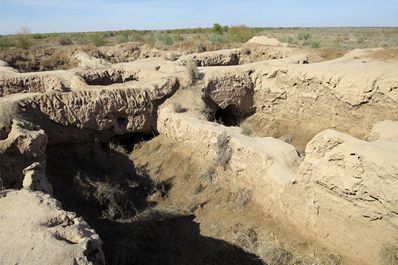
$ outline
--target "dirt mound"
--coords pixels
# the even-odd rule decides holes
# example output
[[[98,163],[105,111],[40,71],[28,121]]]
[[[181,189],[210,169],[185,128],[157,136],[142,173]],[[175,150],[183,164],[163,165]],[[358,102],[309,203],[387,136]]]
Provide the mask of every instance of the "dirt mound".
[[[40,192],[18,191],[7,190],[0,193],[1,228],[0,233],[0,245],[1,249],[0,253],[0,257],[3,264],[13,264],[17,263],[30,264],[74,264],[89,265],[87,264],[100,265],[105,264],[104,258],[101,247],[102,242],[98,235],[89,226],[82,218],[77,217],[75,213],[68,212],[61,210],[60,203],[56,200],[47,195]]]
[[[254,43],[269,46],[277,46],[286,47],[289,46],[285,43],[280,42],[280,41],[275,38],[270,38],[266,36],[255,36],[251,38],[247,43]]]

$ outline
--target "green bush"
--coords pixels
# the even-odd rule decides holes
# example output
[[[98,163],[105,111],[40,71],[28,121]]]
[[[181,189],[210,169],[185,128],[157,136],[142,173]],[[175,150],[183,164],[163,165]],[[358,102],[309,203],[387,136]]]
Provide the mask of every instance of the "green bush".
[[[234,26],[228,29],[228,37],[231,42],[243,43],[244,42],[248,41],[253,35],[252,30],[249,28],[243,25],[239,25],[241,26]]]
[[[179,33],[178,33],[174,35],[173,38],[174,42],[179,42],[184,41],[184,37]]]
[[[217,34],[223,34],[223,27],[218,23],[214,23],[213,26],[212,31]]]
[[[8,37],[4,37],[0,36],[0,49],[8,48],[9,47],[13,47],[15,45],[13,41],[9,38]]]
[[[90,37],[92,44],[93,44],[98,47],[101,46],[103,46],[107,44],[107,42],[104,38],[103,35],[99,34],[94,34],[90,36]]]
[[[74,44],[73,43],[72,39],[69,36],[65,35],[60,35],[58,39],[58,43],[63,46],[70,45]]]
[[[103,33],[104,38],[108,38],[116,36],[114,35],[116,34],[112,31],[107,31]]]
[[[343,43],[343,39],[340,37],[336,37],[334,41],[334,46],[337,48],[342,48]]]
[[[163,48],[166,46],[170,46],[174,44],[174,41],[170,34],[161,32],[156,32],[154,35],[155,42],[155,46],[160,47],[158,48]]]
[[[320,46],[320,41],[315,40],[311,42],[311,47],[314,48],[320,48],[321,44]]]
[[[45,34],[35,33],[37,34],[33,34],[32,37],[32,38],[36,40],[45,39],[49,37],[47,36],[49,35]]]
[[[208,41],[213,44],[225,43],[226,41],[226,39],[224,35],[217,33],[212,33],[207,36]]]
[[[312,37],[312,35],[310,33],[306,32],[300,32],[298,35],[298,39],[301,40],[307,41],[311,39]]]
[[[138,31],[123,31],[116,34],[116,40],[118,43],[135,42],[144,42],[145,40],[144,36],[145,34],[144,32]]]

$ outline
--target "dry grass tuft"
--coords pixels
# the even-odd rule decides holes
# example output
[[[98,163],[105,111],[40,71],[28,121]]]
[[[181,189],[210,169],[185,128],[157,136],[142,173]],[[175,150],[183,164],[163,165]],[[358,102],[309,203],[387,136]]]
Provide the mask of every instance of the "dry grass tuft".
[[[231,158],[232,154],[232,150],[229,145],[230,138],[225,131],[220,135],[218,136],[217,143],[217,160],[219,164],[226,168]]]
[[[174,112],[177,113],[181,113],[185,111],[185,109],[177,102],[173,102],[172,107]]]
[[[231,192],[230,200],[232,204],[234,209],[237,210],[245,208],[250,202],[252,199],[253,193],[251,190],[243,188],[239,188],[238,190],[232,193]]]
[[[232,233],[231,234],[233,243],[247,251],[250,252],[254,253],[256,251],[258,243],[258,237],[257,233],[253,228],[249,228],[245,226],[242,224],[238,223],[233,229]]]
[[[189,83],[190,84],[194,84],[196,80],[197,80],[200,78],[200,74],[198,68],[196,64],[193,60],[187,60],[185,63],[185,68]]]
[[[211,183],[213,181],[213,177],[215,173],[215,170],[213,166],[211,166],[207,168],[200,174],[200,179],[207,182]]]
[[[129,217],[130,212],[137,214],[138,212],[133,202],[129,200],[126,191],[122,190],[119,185],[114,184],[103,181],[95,181],[91,180],[88,176],[83,176],[82,172],[78,172],[74,178],[74,182],[83,198],[87,201],[95,202],[97,204],[101,206],[102,212],[102,216],[109,219],[125,218]]]
[[[5,189],[5,187],[1,177],[0,178],[0,191],[6,190]]]
[[[244,125],[239,126],[241,127],[241,133],[247,136],[251,136],[253,132],[252,131],[250,128]]]
[[[398,263],[398,245],[389,245],[391,246],[386,246],[381,250],[380,255],[381,260],[383,265],[397,265]]]
[[[5,101],[0,103],[0,139],[3,139],[7,137],[7,135],[11,128],[12,120],[13,119],[17,118],[18,114],[18,104],[17,104],[13,102]]]

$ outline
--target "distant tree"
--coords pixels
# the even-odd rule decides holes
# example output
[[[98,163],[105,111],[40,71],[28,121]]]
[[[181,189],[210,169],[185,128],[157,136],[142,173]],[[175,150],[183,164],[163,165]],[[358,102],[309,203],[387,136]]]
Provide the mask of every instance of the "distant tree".
[[[213,29],[212,29],[214,33],[221,34],[223,33],[223,27],[218,23],[214,23],[213,25]]]

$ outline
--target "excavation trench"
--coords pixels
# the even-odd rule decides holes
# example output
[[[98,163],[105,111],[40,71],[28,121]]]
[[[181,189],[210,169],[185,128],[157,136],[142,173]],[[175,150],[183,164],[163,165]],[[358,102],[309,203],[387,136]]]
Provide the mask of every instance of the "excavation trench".
[[[199,224],[195,220],[194,213],[181,208],[167,208],[160,205],[167,199],[173,187],[173,179],[155,180],[143,167],[144,161],[140,161],[141,166],[137,166],[129,154],[134,147],[145,144],[145,140],[152,138],[145,135],[135,134],[112,138],[111,142],[76,144],[50,144],[47,149],[47,176],[54,189],[54,197],[61,201],[65,210],[72,211],[83,217],[100,236],[104,243],[103,248],[106,258],[107,264],[235,264],[263,264],[256,256],[224,241],[201,235]]]
[[[109,70],[90,72],[85,72],[81,73],[81,76],[85,81],[88,85],[101,85],[106,86],[114,84],[127,82],[130,81],[138,81],[138,76],[137,78],[136,73],[125,73],[125,71],[116,69],[114,70]]]
[[[62,70],[70,69],[75,67],[78,65],[79,61],[73,57],[74,49],[41,48],[34,49],[24,50],[21,49],[16,52],[13,50],[5,50],[0,52],[0,59],[8,63],[12,67],[22,73],[43,71]]]

